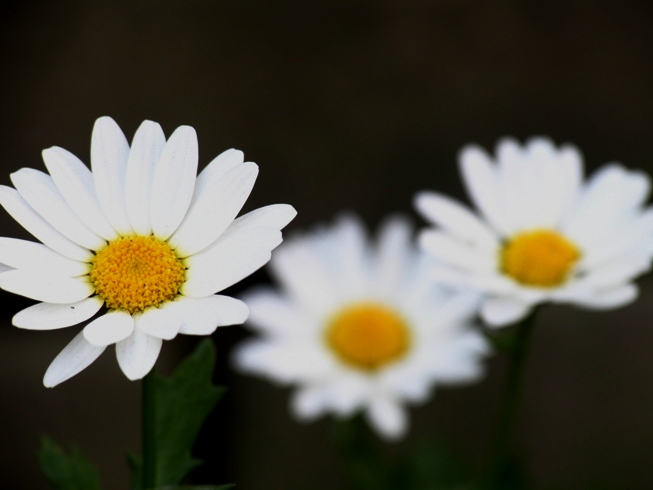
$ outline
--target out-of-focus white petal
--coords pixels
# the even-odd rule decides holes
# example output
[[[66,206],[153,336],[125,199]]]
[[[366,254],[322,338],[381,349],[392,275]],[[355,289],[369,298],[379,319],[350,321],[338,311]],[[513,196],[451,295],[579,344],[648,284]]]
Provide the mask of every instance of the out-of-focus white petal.
[[[62,148],[54,147],[42,151],[42,156],[46,167],[59,191],[71,208],[84,224],[97,235],[107,240],[112,240],[116,238],[116,232],[107,220],[100,206],[96,192],[92,174],[89,168],[73,154]]]
[[[453,199],[434,192],[421,192],[415,196],[415,207],[424,217],[438,225],[461,240],[466,242],[488,248],[493,248],[497,246],[498,238],[494,231],[485,224],[465,207]]]
[[[97,295],[72,304],[63,304],[39,303],[24,309],[14,315],[12,322],[16,327],[33,330],[49,330],[67,327],[78,324],[90,318],[98,312],[104,303]]]
[[[490,326],[497,327],[514,323],[520,320],[527,315],[532,306],[515,298],[507,297],[497,297],[495,298],[489,298],[484,301],[481,310],[482,317]]]
[[[105,346],[95,346],[89,343],[84,337],[82,331],[73,338],[73,339],[57,356],[50,365],[45,374],[43,381],[44,386],[50,388],[55,386],[77,374],[87,367],[99,357],[105,349]]]
[[[128,235],[133,231],[127,215],[125,196],[125,189],[126,171],[129,154],[129,145],[126,138],[115,121],[111,118],[106,116],[98,119],[94,125],[91,144],[91,163],[92,173],[98,200],[105,216],[114,229],[121,235]]]
[[[377,428],[380,434],[385,438],[389,440],[397,440],[405,434],[408,424],[407,416],[404,409],[397,402],[382,398],[374,401],[369,407],[366,412],[366,416],[370,424]]]
[[[150,211],[151,189],[155,167],[160,157],[166,142],[164,133],[160,125],[154,122],[145,120],[140,126],[134,136],[127,164],[125,183],[125,204],[128,217],[133,230],[140,235],[150,235],[152,231],[150,219]]]
[[[156,166],[151,189],[151,199],[150,203],[152,231],[155,237],[161,240],[167,240],[179,226],[186,215],[194,192],[198,162],[198,145],[197,136],[194,129],[189,126],[180,126],[173,133],[166,144]]]
[[[128,312],[120,310],[115,310],[108,312],[89,323],[83,330],[84,337],[90,343],[97,346],[105,346],[116,343],[128,337],[134,331],[134,320]]]
[[[93,285],[80,279],[57,275],[31,270],[11,270],[0,274],[0,288],[33,299],[50,303],[65,304],[78,302],[88,297],[94,293]]]
[[[143,378],[153,367],[159,355],[162,344],[162,340],[142,332],[138,327],[138,318],[135,318],[136,323],[136,327],[130,336],[116,344],[116,356],[121,369],[128,379],[135,380]]]

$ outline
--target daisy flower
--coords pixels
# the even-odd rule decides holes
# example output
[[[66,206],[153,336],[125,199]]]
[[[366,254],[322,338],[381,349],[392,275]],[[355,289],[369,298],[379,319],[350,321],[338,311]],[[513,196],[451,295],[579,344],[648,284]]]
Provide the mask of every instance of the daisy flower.
[[[443,263],[433,272],[438,280],[473,287],[483,292],[485,296],[481,309],[482,318],[492,326],[511,324],[525,317],[535,305],[545,302],[570,303],[594,309],[616,308],[634,300],[639,292],[632,279],[649,269],[653,248],[653,209],[644,207],[650,188],[649,178],[642,172],[628,170],[617,164],[606,165],[584,183],[582,157],[575,147],[566,144],[558,148],[546,138],[532,138],[523,146],[511,139],[500,140],[496,149],[496,162],[478,146],[468,146],[460,153],[460,168],[469,194],[480,215],[475,214],[450,197],[434,192],[422,192],[416,196],[415,205],[424,217],[438,228],[422,231],[419,237],[420,246]]]
[[[48,173],[24,167],[10,176],[15,188],[0,186],[0,205],[41,243],[0,236],[0,261],[12,269],[0,274],[0,288],[41,302],[16,313],[12,321],[17,327],[36,330],[50,330],[76,325],[95,316],[52,362],[44,377],[44,386],[53,387],[89,366],[110,344],[116,344],[117,361],[125,375],[132,380],[144,377],[156,362],[163,340],[173,339],[177,334],[209,335],[219,326],[243,323],[248,315],[247,306],[239,300],[215,294],[254,272],[270,259],[271,251],[282,242],[280,230],[297,214],[290,205],[274,205],[261,208],[235,219],[253,187],[258,171],[256,164],[243,161],[243,152],[230,149],[217,157],[197,176],[198,146],[195,130],[185,125],[176,129],[167,142],[159,124],[145,120],[136,132],[131,147],[117,124],[107,116],[95,122],[91,145],[91,171],[76,156],[57,146],[42,151]]]
[[[369,243],[362,225],[354,217],[344,217],[335,224],[292,239],[277,250],[270,264],[272,272],[280,284],[282,291],[266,288],[250,292],[245,299],[250,308],[250,326],[261,333],[260,337],[245,342],[235,353],[235,365],[244,371],[259,374],[281,383],[297,386],[291,401],[292,412],[301,420],[312,420],[330,411],[341,418],[364,410],[368,422],[383,436],[389,439],[401,437],[407,431],[407,416],[403,404],[426,401],[436,381],[447,384],[475,381],[484,373],[480,360],[488,349],[484,339],[473,329],[470,321],[478,307],[478,294],[450,294],[438,287],[428,276],[424,261],[431,260],[415,249],[410,240],[410,226],[400,218],[388,221],[381,229],[377,244]]]

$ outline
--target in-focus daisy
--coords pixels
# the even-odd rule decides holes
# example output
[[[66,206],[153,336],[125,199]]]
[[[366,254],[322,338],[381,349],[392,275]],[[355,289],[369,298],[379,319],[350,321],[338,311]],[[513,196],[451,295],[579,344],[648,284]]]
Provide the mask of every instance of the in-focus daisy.
[[[419,239],[421,246],[443,263],[434,273],[439,280],[474,287],[486,294],[481,310],[483,318],[491,325],[506,325],[522,319],[537,304],[548,301],[570,303],[591,308],[604,309],[622,306],[634,300],[639,290],[631,281],[649,268],[653,247],[653,214],[651,208],[643,208],[650,189],[649,177],[641,172],[628,170],[617,164],[605,165],[584,184],[582,159],[578,150],[569,144],[557,148],[547,139],[535,137],[522,146],[512,139],[501,140],[496,147],[496,162],[478,146],[465,147],[460,156],[461,172],[471,199],[479,211],[479,217],[451,198],[435,192],[423,192],[416,195],[415,205],[423,216],[438,227],[421,232]]]
[[[310,420],[329,412],[343,418],[363,410],[368,421],[383,437],[394,438],[403,435],[408,427],[404,403],[426,401],[435,383],[457,383],[474,381],[484,372],[479,360],[487,351],[486,343],[470,322],[478,307],[478,294],[450,294],[438,287],[428,276],[427,257],[415,249],[410,240],[411,229],[403,219],[392,219],[380,231],[377,245],[369,243],[362,225],[353,217],[345,217],[332,226],[291,239],[276,251],[270,265],[282,291],[266,288],[252,292],[244,298],[250,308],[250,325],[263,335],[245,342],[236,352],[235,362],[242,370],[259,374],[281,383],[295,385],[297,389],[292,396],[292,410],[299,419]]]
[[[43,158],[49,174],[26,167],[10,175],[15,188],[0,185],[0,205],[41,243],[0,237],[0,261],[13,269],[0,274],[0,288],[41,302],[14,315],[14,326],[37,330],[59,329],[84,322],[105,309],[82,330],[54,360],[45,374],[44,384],[50,388],[71,377],[92,363],[110,344],[115,344],[118,363],[128,379],[140,379],[152,369],[164,341],[181,334],[209,335],[219,326],[243,323],[249,311],[241,300],[215,294],[254,272],[270,259],[271,251],[282,242],[280,230],[297,214],[290,205],[270,205],[235,219],[251,191],[259,169],[254,162],[243,162],[243,152],[229,149],[213,160],[198,176],[198,140],[192,127],[180,126],[167,141],[159,124],[149,121],[142,122],[130,146],[116,122],[105,116],[95,122],[91,146],[91,171],[76,156],[57,146],[43,151]]]

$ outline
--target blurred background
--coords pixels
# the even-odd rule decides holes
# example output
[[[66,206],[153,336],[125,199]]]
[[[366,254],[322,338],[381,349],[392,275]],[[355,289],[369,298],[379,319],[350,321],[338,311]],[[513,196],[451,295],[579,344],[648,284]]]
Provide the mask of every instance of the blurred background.
[[[226,148],[235,147],[260,166],[260,176],[245,210],[280,201],[293,204],[300,213],[286,232],[313,226],[344,210],[357,210],[373,229],[387,213],[405,212],[420,224],[410,205],[413,194],[430,187],[466,200],[455,162],[459,148],[472,141],[491,149],[501,136],[550,135],[557,143],[574,142],[584,153],[588,172],[612,160],[653,173],[653,2],[556,1],[276,2],[177,0],[100,2],[4,0],[0,7],[0,184],[9,184],[9,173],[27,165],[44,170],[39,151],[56,144],[88,161],[91,130],[96,117],[110,114],[130,138],[143,119],[158,121],[168,135],[182,123],[196,127],[200,144],[200,167]],[[649,489],[653,478],[653,332],[653,279],[644,277],[641,298],[634,306],[604,314],[561,307],[545,308],[537,320],[516,443],[525,450],[534,489],[586,488]],[[43,433],[65,446],[79,445],[98,466],[107,489],[128,488],[128,472],[123,455],[128,450],[139,451],[140,383],[128,381],[119,371],[112,348],[84,372],[52,390],[41,386],[47,366],[79,329],[45,332],[20,331],[10,325],[12,314],[31,303],[0,292],[0,487],[11,489],[46,489],[34,455]],[[336,452],[330,441],[331,419],[303,426],[288,415],[288,390],[234,373],[228,365],[233,345],[248,335],[244,327],[227,327],[214,333],[219,355],[215,381],[230,388],[207,424],[195,451],[207,463],[193,474],[194,483],[237,483],[240,489],[335,489],[340,487]],[[478,463],[484,455],[497,409],[504,362],[499,358],[490,360],[487,379],[471,387],[441,389],[427,405],[413,409],[410,437],[386,450],[399,451],[432,434],[442,438],[463,458]],[[165,344],[156,369],[167,374],[194,345],[195,338],[178,338]],[[4,212],[0,211],[1,235],[28,237]],[[227,292],[237,295],[252,284],[270,281],[264,270]]]

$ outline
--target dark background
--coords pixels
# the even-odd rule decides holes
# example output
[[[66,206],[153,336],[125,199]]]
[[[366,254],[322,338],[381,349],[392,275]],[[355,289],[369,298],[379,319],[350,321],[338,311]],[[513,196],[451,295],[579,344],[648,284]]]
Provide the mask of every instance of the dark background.
[[[557,143],[572,142],[584,151],[588,171],[613,160],[653,172],[653,4],[647,2],[547,1],[294,2],[152,1],[17,1],[0,3],[0,183],[9,184],[9,173],[25,166],[43,169],[39,151],[56,144],[88,161],[91,127],[98,116],[111,115],[130,139],[143,118],[160,122],[168,135],[181,123],[195,126],[200,140],[200,166],[225,149],[236,146],[262,168],[247,209],[278,202],[292,203],[300,213],[287,232],[328,220],[341,210],[356,209],[372,227],[389,212],[411,213],[411,198],[418,189],[433,188],[465,199],[455,165],[458,148],[473,141],[491,149],[500,136],[550,135]],[[579,488],[595,483],[613,489],[650,489],[653,478],[653,332],[651,325],[653,282],[644,277],[642,298],[633,306],[604,314],[563,307],[545,308],[539,317],[529,364],[518,442],[528,454],[534,489]],[[79,329],[46,332],[19,331],[10,325],[10,317],[29,302],[0,293],[0,488],[45,489],[33,455],[44,432],[66,446],[78,444],[97,462],[107,489],[127,489],[128,473],[122,454],[139,448],[140,383],[128,381],[119,371],[112,348],[81,374],[50,391],[40,383],[47,366]],[[231,389],[207,424],[196,451],[208,463],[193,475],[196,483],[237,482],[242,489],[339,489],[336,453],[329,441],[330,419],[304,426],[292,420],[287,409],[288,390],[231,372],[227,363],[233,345],[247,334],[241,326],[216,331],[219,356],[216,380]],[[492,359],[487,380],[472,387],[443,389],[425,406],[413,410],[410,436],[391,451],[398,451],[433,433],[445,438],[463,458],[480,462],[497,407],[504,360]],[[157,369],[167,373],[195,343],[186,336],[165,344]],[[4,212],[0,212],[1,235],[27,236]],[[269,279],[263,270],[229,293]]]

